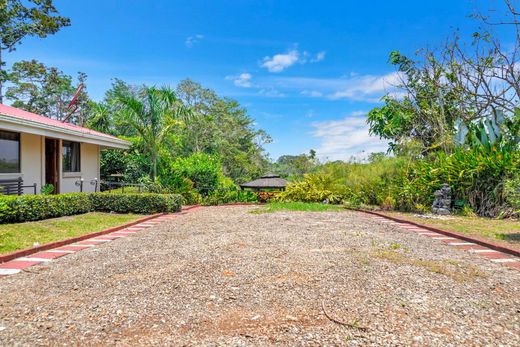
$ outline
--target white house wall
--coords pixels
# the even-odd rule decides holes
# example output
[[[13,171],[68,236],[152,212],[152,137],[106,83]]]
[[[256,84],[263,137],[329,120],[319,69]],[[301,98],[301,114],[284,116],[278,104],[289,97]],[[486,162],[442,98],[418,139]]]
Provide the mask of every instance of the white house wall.
[[[80,192],[80,187],[76,186],[76,182],[83,179],[83,192],[94,192],[96,186],[89,183],[93,180],[100,177],[99,156],[100,146],[92,144],[81,143],[80,148],[81,153],[80,155],[81,161],[80,165],[81,169],[81,173],[66,173],[62,172],[61,164],[60,162],[61,182],[60,193]]]
[[[20,161],[21,173],[0,174],[0,179],[16,179],[21,176],[23,180],[23,185],[30,185],[37,184],[36,192],[39,193],[41,188],[45,181],[45,165],[44,136],[25,133],[20,133],[21,144],[20,155]],[[60,143],[59,166],[60,178],[60,193],[80,192],[80,187],[74,183],[82,178],[84,179],[83,188],[83,192],[94,192],[95,185],[90,184],[91,180],[100,178],[100,168],[99,164],[100,146],[95,144],[80,143],[81,173],[62,173],[61,150],[61,140]],[[24,194],[34,194],[34,188],[24,188]]]
[[[15,179],[22,177],[23,181],[23,185],[30,185],[37,184],[37,194],[41,188],[42,176],[42,143],[41,136],[23,133],[20,133],[20,165],[21,173],[0,173],[0,179]],[[33,194],[35,189],[31,187],[29,188],[24,188],[24,194]]]

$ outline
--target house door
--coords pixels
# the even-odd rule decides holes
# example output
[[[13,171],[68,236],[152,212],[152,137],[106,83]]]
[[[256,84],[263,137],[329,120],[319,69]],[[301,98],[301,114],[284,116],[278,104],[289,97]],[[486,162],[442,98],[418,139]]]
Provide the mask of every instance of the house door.
[[[51,184],[55,187],[54,192],[55,194],[59,193],[59,140],[47,138],[45,140],[45,184]]]

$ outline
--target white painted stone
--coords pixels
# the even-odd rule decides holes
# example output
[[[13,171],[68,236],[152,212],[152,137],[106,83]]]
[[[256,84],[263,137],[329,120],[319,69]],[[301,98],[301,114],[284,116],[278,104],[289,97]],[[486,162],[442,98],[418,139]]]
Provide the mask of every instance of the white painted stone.
[[[22,257],[20,258],[15,259],[17,260],[22,261],[26,261],[43,262],[49,262],[53,259],[40,258],[34,257]]]
[[[432,237],[432,239],[439,240],[450,240],[455,238],[452,237]]]
[[[22,270],[18,269],[0,269],[0,275],[12,275],[20,272]]]
[[[466,242],[451,242],[453,243],[449,243],[449,245],[456,246],[462,246],[471,245],[475,245],[474,243]]]
[[[477,250],[471,250],[471,252],[480,253],[492,253],[497,252],[497,251],[489,249],[484,249],[480,250],[481,249]]]

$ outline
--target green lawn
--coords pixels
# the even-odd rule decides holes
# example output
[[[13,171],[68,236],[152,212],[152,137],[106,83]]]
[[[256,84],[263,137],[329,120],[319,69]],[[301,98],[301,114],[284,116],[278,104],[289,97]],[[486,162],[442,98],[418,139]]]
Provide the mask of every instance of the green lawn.
[[[290,202],[289,202],[270,202],[262,207],[261,209],[255,210],[255,213],[267,213],[281,211],[305,211],[314,212],[337,211],[343,211],[345,210],[342,206],[319,203]]]
[[[520,220],[516,219],[505,219],[501,220],[478,217],[454,216],[450,216],[442,219],[424,218],[409,213],[393,212],[384,211],[388,215],[407,220],[449,231],[452,231],[479,238],[516,249],[520,249]]]
[[[43,244],[103,230],[108,228],[118,226],[133,221],[143,217],[143,215],[131,214],[119,214],[109,213],[93,212],[80,215],[62,217],[40,221],[12,224],[4,224],[0,225],[0,254],[9,253],[18,250],[32,247],[36,243]]]

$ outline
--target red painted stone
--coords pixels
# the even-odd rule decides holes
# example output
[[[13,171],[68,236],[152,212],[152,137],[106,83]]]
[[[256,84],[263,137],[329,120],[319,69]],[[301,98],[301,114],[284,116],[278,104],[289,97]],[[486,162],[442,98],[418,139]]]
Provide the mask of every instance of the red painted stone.
[[[520,261],[516,262],[514,262],[502,263],[502,264],[512,268],[519,269],[520,269]]]
[[[73,247],[69,245],[70,246],[65,246],[57,248],[55,249],[58,250],[67,251],[71,251],[76,252],[84,249],[91,248],[86,246],[77,247]]]
[[[48,252],[40,252],[30,255],[29,257],[39,258],[48,259],[53,259],[61,257],[66,255],[70,253],[66,253]]]
[[[482,253],[475,253],[481,256],[483,256],[490,259],[495,259],[510,258],[514,258],[507,254],[503,253],[496,251],[498,252]]]
[[[95,246],[104,243],[102,242],[97,242],[89,240],[83,240],[85,241],[81,241],[74,244],[79,245],[91,245]]]
[[[29,267],[33,265],[39,264],[42,262],[32,261],[23,261],[14,260],[0,264],[0,269],[23,269]]]
[[[97,239],[101,239],[112,240],[119,238],[122,236],[126,236],[127,235],[122,235],[118,236],[113,234],[106,234],[108,235],[104,235],[97,238]]]

